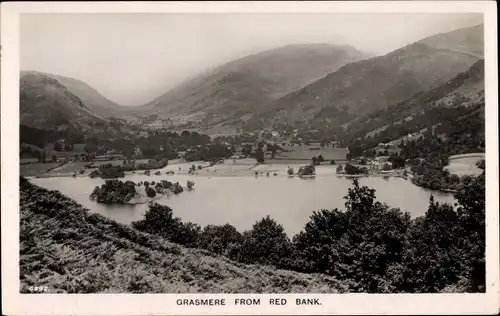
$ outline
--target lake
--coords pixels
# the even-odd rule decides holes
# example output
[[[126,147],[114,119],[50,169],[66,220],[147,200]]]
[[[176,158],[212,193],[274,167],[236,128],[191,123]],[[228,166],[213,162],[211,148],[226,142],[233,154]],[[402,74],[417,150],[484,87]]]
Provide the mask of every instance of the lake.
[[[284,226],[287,234],[291,236],[302,230],[314,210],[339,208],[344,209],[344,197],[353,180],[331,174],[325,175],[320,174],[314,179],[289,178],[282,172],[279,176],[220,176],[172,175],[150,176],[135,174],[126,175],[125,179],[136,182],[166,180],[179,183],[185,188],[187,180],[195,181],[195,190],[184,192],[178,195],[162,196],[156,202],[170,206],[177,217],[181,217],[183,221],[190,221],[200,225],[229,223],[241,231],[250,229],[255,222],[268,215]],[[52,190],[58,190],[93,211],[125,224],[142,219],[144,213],[147,209],[147,204],[131,205],[102,205],[90,200],[89,196],[95,186],[103,184],[104,180],[98,178],[80,177],[76,178],[61,177],[31,179],[33,183]],[[454,199],[451,194],[427,190],[416,186],[409,181],[401,178],[365,177],[359,179],[360,183],[376,190],[377,200],[409,212],[414,217],[422,215],[427,211],[430,194],[434,195],[436,201],[454,203]]]

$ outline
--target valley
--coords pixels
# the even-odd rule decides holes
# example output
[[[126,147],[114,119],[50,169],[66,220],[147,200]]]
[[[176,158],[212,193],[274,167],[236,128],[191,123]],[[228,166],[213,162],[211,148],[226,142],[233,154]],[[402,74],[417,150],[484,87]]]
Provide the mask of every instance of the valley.
[[[483,24],[432,35],[377,57],[348,45],[324,44],[289,44],[223,63],[182,83],[142,105],[125,106],[108,99],[88,83],[61,75],[27,70],[20,74],[20,121],[21,291],[26,293],[32,284],[48,286],[58,293],[130,292],[134,293],[249,292],[382,293],[485,292],[484,264],[485,158],[485,79]]]

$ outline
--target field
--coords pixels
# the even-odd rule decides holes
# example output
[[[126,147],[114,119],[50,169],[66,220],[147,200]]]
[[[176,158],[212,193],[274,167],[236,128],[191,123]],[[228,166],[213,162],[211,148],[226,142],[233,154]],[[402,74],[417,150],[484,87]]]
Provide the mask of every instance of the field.
[[[110,160],[108,161],[96,161],[92,162],[91,166],[93,166],[97,167],[101,165],[109,164],[116,165],[123,165],[123,160]],[[150,160],[148,159],[137,159],[136,162],[136,164],[142,163],[146,163]]]
[[[318,156],[321,154],[325,160],[340,160],[345,161],[347,152],[347,148],[336,148],[328,147],[320,148],[317,146],[313,146],[304,145],[300,146],[285,146],[285,150],[292,150],[289,152],[280,152],[276,154],[276,160],[286,159],[289,160],[311,160],[313,156]],[[313,150],[316,148],[320,150]]]
[[[223,257],[215,256],[204,250],[185,248],[156,236],[149,235],[96,214],[91,214],[74,201],[57,192],[45,190],[22,180],[20,195],[21,238],[20,243],[20,291],[26,293],[29,286],[47,286],[50,293],[193,293],[197,292],[212,293],[285,293],[289,292],[302,293],[330,293],[347,292],[346,287],[332,277],[316,274],[305,274],[257,265],[247,265],[235,262]]]
[[[90,163],[88,162],[69,162],[65,164],[52,170],[47,174],[50,175],[61,175],[77,173],[81,170],[89,171],[84,167]]]
[[[46,174],[49,170],[58,166],[62,164],[60,163],[32,163],[30,164],[26,164],[20,165],[20,175],[25,176],[38,176]]]
[[[451,159],[450,158],[449,165],[445,167],[451,174],[455,174],[459,176],[463,176],[468,175],[476,176],[482,173],[484,171],[475,165],[480,160],[485,158],[478,157],[466,157],[461,158]]]

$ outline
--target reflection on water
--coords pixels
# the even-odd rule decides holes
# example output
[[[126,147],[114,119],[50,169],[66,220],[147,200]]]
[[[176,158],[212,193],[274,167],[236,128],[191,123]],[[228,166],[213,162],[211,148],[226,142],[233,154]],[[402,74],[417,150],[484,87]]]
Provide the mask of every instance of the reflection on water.
[[[137,182],[146,180],[155,181],[165,179],[185,186],[188,179],[195,181],[195,191],[185,191],[179,195],[163,196],[155,201],[170,206],[174,211],[175,216],[201,225],[230,223],[241,231],[248,229],[258,220],[268,214],[282,225],[290,236],[302,230],[314,210],[339,208],[344,209],[344,197],[353,180],[337,176],[318,176],[313,179],[303,179],[285,176],[267,177],[210,177],[179,175],[148,176],[132,174],[125,178]],[[359,179],[360,184],[376,189],[377,200],[409,212],[414,217],[423,215],[427,209],[430,195],[434,195],[436,201],[454,203],[453,195],[446,193],[426,190],[414,185],[409,181],[399,178],[387,177],[363,177]],[[34,183],[50,189],[58,190],[93,211],[125,224],[141,219],[147,208],[147,204],[133,205],[102,205],[90,200],[89,196],[95,186],[105,183],[103,179],[79,178],[45,178],[30,180]]]

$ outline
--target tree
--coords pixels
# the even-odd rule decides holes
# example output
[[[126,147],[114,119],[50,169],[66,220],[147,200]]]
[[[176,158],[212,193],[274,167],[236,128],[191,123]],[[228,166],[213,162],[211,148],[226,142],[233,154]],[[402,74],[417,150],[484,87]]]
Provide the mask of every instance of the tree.
[[[392,163],[394,169],[404,168],[406,159],[404,157],[397,155],[391,155],[388,159],[388,161]]]
[[[146,190],[146,193],[149,198],[152,198],[156,196],[156,192],[152,187],[148,186]]]
[[[271,158],[274,159],[275,159],[276,151],[277,153],[277,148],[276,144],[273,144],[271,147]]]
[[[460,206],[457,211],[458,217],[457,237],[461,264],[461,270],[467,281],[466,286],[466,290],[473,292],[485,292],[485,191],[485,173],[483,172],[479,177],[466,179],[459,190],[455,195],[455,199],[458,201]]]
[[[150,203],[149,208],[144,215],[144,219],[132,223],[133,227],[139,230],[152,234],[156,234],[173,242],[190,247],[195,247],[198,242],[198,237],[201,230],[199,226],[190,222],[186,223],[183,223],[180,218],[174,217],[172,209],[167,206],[156,203]]]
[[[344,166],[344,170],[346,174],[352,175],[359,174],[360,172],[359,168],[349,163],[348,163]]]
[[[390,165],[388,163],[384,163],[383,168],[382,166],[382,170],[387,171],[391,170],[392,169]]]
[[[234,226],[227,224],[221,226],[213,225],[207,225],[200,234],[198,240],[198,247],[220,255],[223,255],[234,260],[238,259],[238,257],[242,242],[242,234],[236,230]]]
[[[477,167],[483,170],[485,170],[485,160],[483,159],[479,161],[476,164]]]
[[[62,151],[62,146],[60,142],[56,142],[54,145],[54,150],[57,151]]]
[[[258,145],[257,149],[255,153],[255,157],[257,161],[257,163],[263,164],[264,162],[264,156],[263,145],[264,145],[261,141]]]
[[[412,219],[408,213],[403,213],[397,209],[391,209],[386,205],[376,201],[375,190],[359,186],[358,180],[353,180],[353,186],[344,198],[346,210],[343,212],[336,209],[314,212],[304,230],[293,239],[296,250],[294,256],[306,272],[318,272],[327,274],[347,281],[355,292],[367,292],[371,293],[386,292],[391,292],[395,290],[388,276],[392,276],[394,268],[401,260],[405,244],[406,235]]]
[[[287,258],[292,248],[291,242],[287,236],[282,226],[277,224],[275,220],[268,216],[254,224],[252,229],[243,233],[243,240],[240,255],[240,261],[247,263],[272,264],[278,266],[285,264],[284,258]]]

